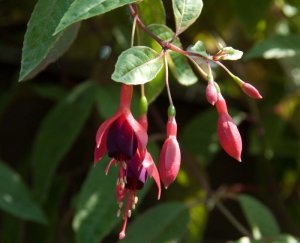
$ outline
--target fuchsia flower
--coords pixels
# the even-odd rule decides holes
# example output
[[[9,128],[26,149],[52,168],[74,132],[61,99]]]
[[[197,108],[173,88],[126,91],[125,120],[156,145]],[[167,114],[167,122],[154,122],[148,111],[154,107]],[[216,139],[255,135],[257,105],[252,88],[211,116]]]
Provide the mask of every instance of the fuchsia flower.
[[[210,104],[214,106],[218,99],[218,95],[216,87],[215,88],[214,82],[208,82],[208,84],[206,88],[206,96],[207,100]]]
[[[227,154],[228,154],[237,160],[241,162],[242,142],[240,134],[238,129],[231,116],[228,114],[226,102],[222,96],[223,95],[219,94],[218,100],[216,103],[217,110],[219,115],[217,125],[217,132],[220,144]]]
[[[244,82],[242,82],[241,87],[242,91],[247,95],[252,98],[257,99],[261,99],[263,98],[259,92],[255,87],[248,83]]]
[[[128,219],[131,215],[131,210],[134,209],[138,199],[137,195],[137,191],[143,188],[146,181],[149,176],[153,177],[158,187],[158,199],[160,198],[161,188],[159,174],[151,156],[146,149],[148,139],[147,130],[147,119],[144,114],[140,119],[141,123],[137,122],[132,115],[130,109],[133,87],[124,84],[121,89],[120,102],[119,110],[115,115],[104,122],[98,129],[96,137],[96,146],[94,156],[94,163],[97,164],[106,152],[112,159],[106,168],[105,173],[107,174],[110,168],[114,164],[119,164],[119,173],[117,181],[116,194],[119,205],[118,216],[120,213],[127,195],[127,200],[123,216],[123,226],[119,236],[120,240],[124,238]]]
[[[176,137],[177,135],[177,124],[174,116],[170,116],[167,125],[167,138],[164,143],[160,154],[159,161],[159,173],[162,181],[166,189],[167,189],[170,184],[173,183],[177,176],[180,168],[181,158],[181,154],[179,145]]]
[[[94,155],[94,159],[95,165],[102,158],[105,153],[109,153],[107,154],[118,161],[126,161],[132,158],[138,147],[143,154],[146,149],[148,138],[147,132],[145,130],[133,117],[130,109],[133,87],[129,85],[122,85],[120,98],[120,102],[119,109],[116,114],[112,117],[106,120],[99,128],[96,135],[96,146]]]

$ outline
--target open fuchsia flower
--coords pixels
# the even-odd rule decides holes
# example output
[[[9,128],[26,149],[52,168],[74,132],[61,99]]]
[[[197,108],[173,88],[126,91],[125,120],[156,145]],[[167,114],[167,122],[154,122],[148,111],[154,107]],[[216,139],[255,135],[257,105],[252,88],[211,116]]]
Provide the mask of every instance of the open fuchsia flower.
[[[96,165],[106,152],[112,159],[106,168],[105,173],[107,174],[111,166],[118,163],[119,165],[119,173],[117,181],[116,194],[119,205],[118,216],[120,215],[126,197],[127,195],[127,200],[123,216],[123,226],[119,236],[120,240],[124,238],[128,219],[131,215],[131,210],[135,208],[138,199],[137,195],[137,191],[143,188],[146,181],[149,176],[153,177],[158,187],[158,199],[160,198],[161,190],[159,174],[154,162],[150,154],[146,149],[148,139],[147,130],[148,125],[147,118],[145,114],[141,116],[140,121],[142,123],[137,122],[132,115],[130,109],[133,87],[128,85],[122,85],[119,110],[115,115],[104,122],[99,128],[96,137],[96,146],[94,156],[94,162]]]
[[[180,168],[181,158],[181,154],[179,145],[176,137],[177,135],[177,124],[174,116],[170,116],[168,120],[167,125],[167,137],[163,145],[162,149],[160,153],[159,162],[159,173],[162,181],[166,189],[168,188],[171,183],[173,183],[177,176]]]
[[[227,107],[226,102],[222,95],[219,92],[218,101],[216,102],[216,106],[218,113],[217,132],[220,144],[227,154],[228,154],[240,162],[241,162],[242,142],[240,134],[238,129],[232,118],[229,114],[227,110]]]

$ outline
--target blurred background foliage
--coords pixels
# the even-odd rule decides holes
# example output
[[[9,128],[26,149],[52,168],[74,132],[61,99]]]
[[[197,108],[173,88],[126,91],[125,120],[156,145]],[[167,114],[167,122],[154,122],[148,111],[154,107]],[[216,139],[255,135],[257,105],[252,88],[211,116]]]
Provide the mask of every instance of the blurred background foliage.
[[[126,242],[205,242],[209,243],[228,242],[299,242],[300,230],[300,72],[300,1],[296,0],[204,0],[204,7],[199,20],[180,37],[184,48],[202,39],[210,53],[215,53],[220,44],[231,46],[245,52],[244,58],[240,61],[224,63],[236,74],[254,85],[260,90],[264,99],[256,102],[244,96],[234,82],[220,68],[214,67],[213,71],[240,129],[243,140],[243,162],[239,164],[219,149],[216,134],[216,112],[205,100],[205,83],[199,76],[197,84],[187,87],[180,86],[175,80],[176,72],[171,78],[171,88],[177,109],[180,143],[182,150],[182,168],[176,183],[163,193],[161,201],[156,201],[156,192],[151,183],[141,192],[139,206],[130,222]],[[81,243],[116,242],[120,223],[116,216],[115,189],[116,170],[112,169],[108,176],[104,176],[105,159],[94,169],[92,165],[95,134],[100,123],[115,112],[118,105],[119,85],[112,82],[110,78],[119,54],[129,47],[132,20],[126,7],[120,8],[101,16],[82,22],[77,38],[65,54],[30,81],[18,83],[22,46],[27,24],[36,1],[1,0],[0,5],[0,208],[0,242],[6,243],[37,242],[76,242]],[[163,88],[162,72],[146,89],[149,99],[154,100],[149,109],[151,151],[156,159],[163,141],[168,103],[164,91],[156,100],[155,98]],[[151,4],[148,0],[141,3],[141,16],[147,24],[165,22],[160,1],[154,0]],[[166,23],[174,29],[171,1],[164,0]],[[155,47],[155,43],[141,33],[141,41]],[[136,101],[133,105],[134,114],[138,115]]]

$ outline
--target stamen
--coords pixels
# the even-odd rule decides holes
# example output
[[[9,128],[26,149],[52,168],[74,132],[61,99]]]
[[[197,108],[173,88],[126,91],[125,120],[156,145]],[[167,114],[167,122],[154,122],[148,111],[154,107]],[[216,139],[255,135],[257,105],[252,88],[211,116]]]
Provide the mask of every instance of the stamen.
[[[116,182],[117,186],[120,184],[120,180],[121,179],[117,178],[117,184]]]
[[[137,204],[138,202],[138,197],[136,195],[134,198],[134,204]]]
[[[117,212],[117,217],[120,217],[121,211],[119,208]]]
[[[123,169],[126,170],[127,169],[127,165],[125,161],[123,162],[122,163]]]
[[[136,209],[136,205],[134,204],[132,204],[132,209],[135,210]]]
[[[132,211],[130,210],[128,210],[128,218],[130,218],[132,213]]]
[[[118,205],[120,209],[123,207],[123,202],[119,202]]]
[[[126,185],[127,183],[127,178],[128,177],[124,176],[124,181]]]

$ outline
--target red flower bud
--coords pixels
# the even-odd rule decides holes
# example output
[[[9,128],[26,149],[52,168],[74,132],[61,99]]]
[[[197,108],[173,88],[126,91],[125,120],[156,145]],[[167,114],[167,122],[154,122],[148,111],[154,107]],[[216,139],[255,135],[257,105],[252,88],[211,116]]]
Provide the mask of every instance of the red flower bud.
[[[170,117],[167,124],[167,138],[164,143],[160,154],[159,161],[159,171],[160,177],[166,189],[167,189],[170,184],[175,180],[178,174],[180,168],[181,158],[181,154],[179,145],[176,137],[177,133],[177,126],[176,121],[174,117]]]
[[[227,105],[225,100],[221,94],[220,92],[218,95],[218,99],[216,103],[217,112],[220,113],[218,114],[225,112],[223,113],[228,113],[227,109]]]
[[[207,100],[210,104],[214,106],[218,99],[218,94],[215,86],[213,82],[209,82],[206,88],[206,96]]]
[[[243,81],[241,88],[244,93],[250,97],[256,99],[261,99],[263,98],[259,92],[255,87],[248,83],[244,82]]]
[[[217,126],[217,130],[219,141],[222,147],[225,151],[228,154],[240,162],[241,162],[242,142],[240,134],[238,128],[229,114],[224,112],[220,112],[219,115]]]

